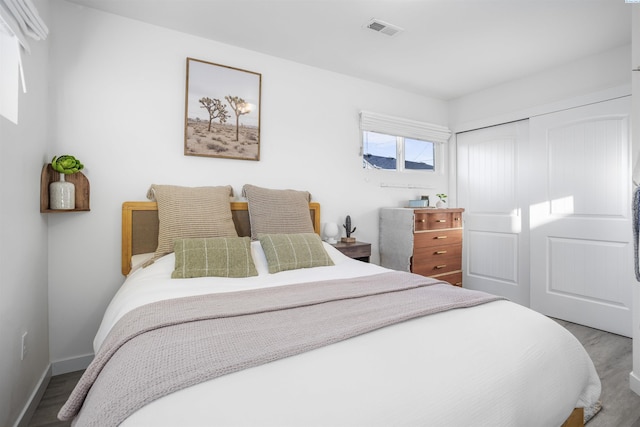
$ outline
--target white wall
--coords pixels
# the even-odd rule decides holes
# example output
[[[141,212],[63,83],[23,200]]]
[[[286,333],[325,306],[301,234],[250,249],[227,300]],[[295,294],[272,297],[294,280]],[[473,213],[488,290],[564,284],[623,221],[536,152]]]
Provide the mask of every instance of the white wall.
[[[629,70],[631,65],[631,46],[627,45],[596,55],[587,57],[541,73],[509,82],[453,100],[449,105],[449,125],[456,131],[463,131],[526,118],[536,115],[607,99],[613,96],[622,96],[631,94]]]
[[[47,217],[39,213],[40,175],[48,141],[48,93],[47,79],[49,43],[32,41],[31,47],[32,54],[23,56],[28,93],[19,95],[19,125],[0,117],[0,208],[0,304],[0,426],[14,425],[27,405],[31,395],[48,372],[49,362],[49,345],[47,287]],[[35,1],[44,21],[48,20],[49,9],[47,1]],[[21,335],[27,331],[27,356],[21,361]]]
[[[66,153],[76,155],[86,166],[85,172],[91,184],[91,212],[49,215],[50,350],[55,373],[82,368],[92,351],[92,340],[108,302],[123,280],[120,271],[120,204],[126,200],[144,200],[149,184],[206,185],[231,184],[239,196],[243,184],[250,183],[272,188],[307,189],[322,206],[322,220],[342,223],[348,213],[357,229],[357,239],[374,243],[374,262],[377,258],[378,207],[399,205],[424,193],[447,192],[447,174],[428,179],[411,177],[399,178],[362,171],[359,150],[358,111],[367,110],[441,124],[447,124],[446,103],[333,73],[149,25],[64,2],[54,2],[52,6],[52,134],[48,157]],[[260,162],[183,156],[185,71],[186,56],[262,73],[261,158]],[[380,181],[433,188],[429,189],[381,188]]]

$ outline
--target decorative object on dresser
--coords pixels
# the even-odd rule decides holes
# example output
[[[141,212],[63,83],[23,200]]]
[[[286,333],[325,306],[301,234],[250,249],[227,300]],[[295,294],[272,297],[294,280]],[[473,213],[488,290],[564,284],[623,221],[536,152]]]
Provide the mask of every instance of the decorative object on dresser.
[[[436,203],[436,207],[438,208],[442,208],[446,207],[446,201],[447,195],[443,193],[436,194],[436,195],[439,199]]]
[[[341,242],[346,243],[355,243],[356,239],[350,235],[354,232],[355,232],[356,228],[355,226],[352,230],[351,227],[351,221],[350,214],[346,216],[345,224],[343,224],[344,229],[345,227],[346,233],[346,237],[341,238]]]
[[[409,200],[407,206],[409,207],[416,208],[420,207],[424,208],[429,207],[429,197],[428,195],[424,195],[419,199],[413,200]]]
[[[457,286],[462,286],[462,214],[465,209],[457,208],[425,209],[399,208],[381,208],[380,213],[380,260],[382,266],[397,270],[408,271],[446,281]]]
[[[73,156],[65,155],[60,157],[56,156],[52,159],[52,163],[44,165],[41,176],[40,212],[44,213],[51,212],[89,211],[89,183],[85,175],[81,171],[84,167],[80,161]]]
[[[343,254],[351,258],[368,263],[370,261],[371,249],[371,244],[364,242],[356,241],[352,243],[337,242],[332,245]]]

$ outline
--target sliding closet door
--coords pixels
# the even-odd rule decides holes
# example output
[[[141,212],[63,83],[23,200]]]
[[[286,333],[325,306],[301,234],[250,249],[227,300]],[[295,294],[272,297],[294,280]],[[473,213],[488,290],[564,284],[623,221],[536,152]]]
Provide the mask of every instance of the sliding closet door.
[[[464,208],[463,283],[464,288],[481,290],[506,297],[515,302],[528,306],[530,297],[528,260],[529,248],[527,224],[528,220],[525,197],[527,193],[524,188],[528,158],[528,121],[522,121],[463,133],[457,135],[457,150],[458,198],[459,206]]]
[[[531,191],[530,221],[531,259],[531,307],[544,314],[631,337],[631,295],[634,282],[631,213],[631,186],[629,125],[630,97],[619,99],[567,110],[530,119],[531,160],[534,170]]]

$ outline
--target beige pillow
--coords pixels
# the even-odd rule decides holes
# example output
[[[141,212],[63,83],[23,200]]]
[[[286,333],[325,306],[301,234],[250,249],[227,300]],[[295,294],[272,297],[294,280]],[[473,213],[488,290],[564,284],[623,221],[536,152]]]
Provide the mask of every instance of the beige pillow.
[[[169,253],[173,252],[175,239],[194,238],[225,237],[237,237],[237,233],[233,222],[230,205],[230,198],[233,193],[232,186],[204,187],[185,187],[153,184],[146,197],[157,202],[158,206],[159,227],[158,244],[153,259],[157,259]]]
[[[257,240],[259,234],[279,234],[314,233],[309,207],[311,196],[309,192],[293,190],[278,190],[263,188],[247,184],[243,188],[243,195],[247,198],[251,229],[251,236],[253,240]]]
[[[300,234],[260,234],[259,239],[267,260],[269,273],[276,273],[282,271],[322,266],[330,266],[334,265],[332,260],[324,248],[323,244],[319,236],[314,233],[304,233]]]
[[[217,277],[225,277],[238,278],[254,276],[258,275],[251,253],[251,241],[249,237],[218,237],[214,238],[182,239],[176,240],[174,245],[175,259],[175,268],[170,277],[174,278]]]

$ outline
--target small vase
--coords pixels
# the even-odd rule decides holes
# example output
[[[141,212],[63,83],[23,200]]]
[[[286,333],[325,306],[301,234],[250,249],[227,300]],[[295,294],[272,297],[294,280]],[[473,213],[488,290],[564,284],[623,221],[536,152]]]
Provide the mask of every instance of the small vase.
[[[75,185],[71,182],[67,182],[65,179],[65,174],[60,173],[60,180],[49,183],[49,199],[50,209],[55,210],[70,210],[75,209]]]
[[[438,200],[436,203],[436,208],[442,208],[446,207],[445,202],[441,201],[443,200]]]

